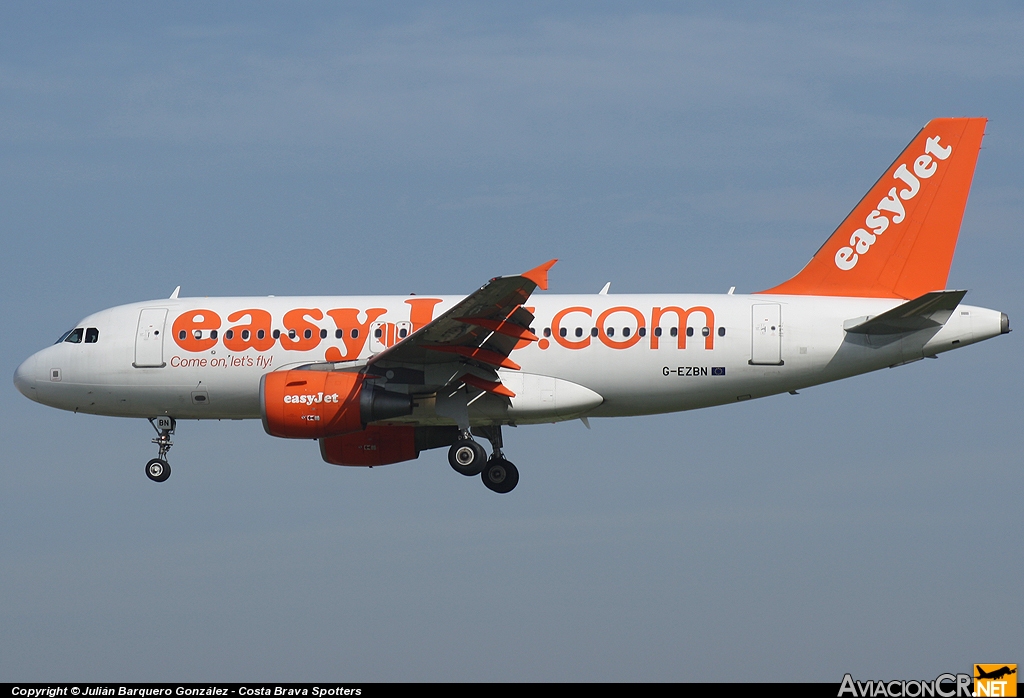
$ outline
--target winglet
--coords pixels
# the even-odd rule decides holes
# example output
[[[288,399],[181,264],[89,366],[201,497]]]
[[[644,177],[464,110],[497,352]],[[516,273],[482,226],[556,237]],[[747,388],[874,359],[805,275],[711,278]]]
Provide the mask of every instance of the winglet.
[[[540,288],[546,291],[548,288],[548,272],[558,260],[553,259],[545,263],[521,274],[521,276],[535,283]]]

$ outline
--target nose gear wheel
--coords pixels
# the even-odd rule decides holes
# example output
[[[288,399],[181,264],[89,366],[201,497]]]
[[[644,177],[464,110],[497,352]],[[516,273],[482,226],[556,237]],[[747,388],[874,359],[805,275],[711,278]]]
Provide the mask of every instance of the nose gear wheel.
[[[164,482],[169,478],[171,470],[169,464],[164,460],[158,458],[154,458],[149,461],[146,466],[146,474],[153,482]]]

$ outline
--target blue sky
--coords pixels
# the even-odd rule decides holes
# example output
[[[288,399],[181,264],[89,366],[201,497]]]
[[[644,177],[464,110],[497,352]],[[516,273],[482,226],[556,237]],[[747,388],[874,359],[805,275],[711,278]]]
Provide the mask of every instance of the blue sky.
[[[1024,318],[1020,277],[1024,212],[1024,12],[1013,3],[801,5],[771,11],[758,4],[530,4],[511,11],[480,4],[106,4],[5,3],[0,10],[0,313],[0,361],[6,374],[89,312],[182,290],[182,295],[468,293],[493,275],[517,272],[556,256],[551,292],[630,292],[760,290],[795,274],[923,124],[937,116],[987,116],[990,120],[948,285],[971,290],[966,301]],[[1019,620],[999,609],[1020,608],[1022,416],[1018,332],[931,360],[789,395],[692,413],[507,430],[506,450],[523,475],[515,494],[500,498],[450,471],[442,451],[373,471],[328,467],[312,444],[271,439],[258,422],[180,423],[168,483],[155,487],[141,471],[155,451],[146,422],[62,413],[27,401],[8,383],[0,402],[0,680],[839,680],[847,670],[859,678],[928,678],[980,662],[1024,659]]]

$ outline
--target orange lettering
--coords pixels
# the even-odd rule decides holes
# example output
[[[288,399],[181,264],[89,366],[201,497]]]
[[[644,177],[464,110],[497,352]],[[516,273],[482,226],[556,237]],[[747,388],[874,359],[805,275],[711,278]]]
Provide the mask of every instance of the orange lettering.
[[[664,308],[656,307],[652,309],[652,326],[656,328],[660,327],[660,322],[663,315],[670,312],[677,314],[678,326],[678,349],[686,349],[686,330],[688,326],[688,316],[694,312],[700,312],[704,315],[706,324],[710,331],[704,339],[705,343],[705,349],[713,349],[714,339],[714,313],[709,307],[697,306],[686,310],[673,306]],[[656,350],[659,346],[659,338],[656,331],[651,335],[651,348]]]
[[[177,345],[186,351],[197,352],[209,349],[216,345],[218,339],[208,336],[202,337],[204,330],[218,330],[221,324],[221,317],[212,311],[199,309],[186,312],[176,318],[172,327],[173,338]]]
[[[571,349],[582,349],[590,346],[591,338],[589,332],[583,339],[576,341],[572,341],[565,337],[561,336],[561,322],[566,315],[576,312],[581,312],[591,316],[593,311],[589,308],[579,306],[575,306],[561,310],[553,317],[551,328],[554,340],[562,346]]]
[[[442,302],[441,299],[421,298],[408,299],[404,302],[411,306],[410,313],[410,321],[412,324],[412,332],[416,332],[422,327],[429,323],[433,318],[433,314],[434,306]]]
[[[317,347],[321,341],[320,328],[316,325],[306,320],[307,316],[320,321],[323,317],[323,313],[318,309],[303,308],[288,311],[284,317],[283,322],[286,330],[293,330],[296,334],[294,339],[290,337],[290,333],[282,334],[280,340],[282,347],[287,350],[296,351],[308,351]]]
[[[637,344],[641,340],[640,328],[645,327],[645,319],[638,309],[624,306],[617,306],[608,309],[601,313],[597,319],[598,335],[602,343],[611,348],[616,349],[624,349],[629,348]],[[605,323],[608,317],[617,312],[627,312],[633,315],[637,323],[637,331],[632,334],[629,338],[622,340],[615,340],[610,338],[606,332]]]
[[[344,355],[337,358],[332,354],[330,360],[339,361],[354,360],[358,358],[369,336],[369,326],[387,311],[383,308],[374,308],[366,311],[366,320],[361,324],[358,319],[359,310],[349,308],[328,310],[326,314],[333,319],[337,328],[343,332],[343,339],[346,350]]]
[[[251,321],[246,325],[237,325],[229,329],[231,337],[226,333],[223,339],[224,347],[231,351],[240,352],[252,348],[262,352],[268,350],[274,345],[275,341],[272,335],[272,319],[270,313],[264,310],[256,309],[247,309],[234,312],[228,316],[228,322],[236,322],[246,317]]]

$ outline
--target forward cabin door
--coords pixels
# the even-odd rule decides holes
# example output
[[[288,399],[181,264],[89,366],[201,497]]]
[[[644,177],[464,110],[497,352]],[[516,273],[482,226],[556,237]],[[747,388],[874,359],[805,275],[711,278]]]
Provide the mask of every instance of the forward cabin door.
[[[162,367],[166,365],[163,358],[164,328],[167,313],[167,309],[161,308],[147,308],[140,312],[136,338],[134,367]]]
[[[752,347],[750,365],[779,365],[783,363],[781,356],[782,327],[781,320],[781,304],[757,304],[752,306]]]

